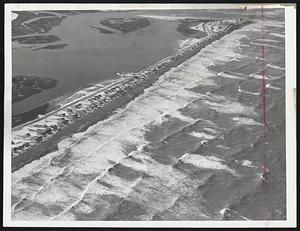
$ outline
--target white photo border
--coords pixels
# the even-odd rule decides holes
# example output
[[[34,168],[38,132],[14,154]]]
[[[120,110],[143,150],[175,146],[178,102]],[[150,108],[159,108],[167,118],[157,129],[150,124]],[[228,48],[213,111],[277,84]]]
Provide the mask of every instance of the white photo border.
[[[282,221],[277,220],[239,221],[67,221],[11,221],[11,121],[12,109],[11,105],[12,81],[12,54],[11,31],[12,11],[29,10],[106,10],[161,9],[240,9],[246,6],[249,8],[260,8],[261,4],[177,4],[164,3],[156,4],[104,4],[38,4],[24,3],[22,4],[5,4],[5,16],[4,39],[5,50],[4,68],[5,73],[4,98],[4,140],[3,163],[3,227],[106,227],[183,227],[187,228],[230,227],[249,227],[253,228],[264,227],[297,227],[297,209],[296,192],[297,186],[296,177],[296,105],[296,46],[296,9],[295,5],[287,4],[263,4],[265,8],[285,8],[285,44],[286,76],[285,82],[286,124],[286,202],[287,219]]]

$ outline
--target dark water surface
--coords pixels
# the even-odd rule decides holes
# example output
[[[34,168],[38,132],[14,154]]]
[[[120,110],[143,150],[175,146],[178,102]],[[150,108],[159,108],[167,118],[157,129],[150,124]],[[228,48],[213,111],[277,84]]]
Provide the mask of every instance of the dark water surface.
[[[57,87],[32,96],[13,105],[13,114],[18,114],[36,107],[48,101],[79,89],[89,84],[117,78],[115,73],[122,72],[138,71],[175,52],[178,47],[178,42],[185,37],[175,30],[177,23],[176,21],[166,21],[150,19],[151,25],[134,32],[124,34],[120,32],[113,34],[103,34],[91,28],[90,26],[102,26],[98,23],[101,19],[113,17],[133,17],[139,14],[144,14],[147,12],[139,11],[140,12],[97,13],[89,13],[69,16],[59,25],[53,28],[49,33],[57,36],[62,39],[55,44],[69,44],[65,48],[51,50],[43,49],[34,51],[35,48],[13,49],[13,74],[31,74],[39,76],[45,76],[58,79],[59,83]]]

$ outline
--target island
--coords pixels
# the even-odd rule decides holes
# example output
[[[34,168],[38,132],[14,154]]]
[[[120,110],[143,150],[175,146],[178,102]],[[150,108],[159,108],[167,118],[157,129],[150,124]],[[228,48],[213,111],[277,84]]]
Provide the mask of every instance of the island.
[[[53,27],[59,25],[67,16],[86,13],[98,13],[102,11],[96,10],[79,10],[75,11],[71,10],[54,10],[52,11],[14,11],[12,12],[18,15],[12,22],[12,40],[20,43],[21,44],[39,44],[56,42],[61,40],[55,35],[38,35],[43,34],[50,32]],[[94,28],[99,30],[102,33],[114,33],[107,30],[100,28]],[[58,49],[63,48],[61,45],[56,47],[44,48],[47,49]]]
[[[65,15],[59,16],[55,14],[47,12],[17,11],[16,11],[12,13],[14,13],[18,14],[18,17],[12,21],[12,37],[23,35],[26,35],[34,33],[45,33],[49,32],[52,28],[53,27],[59,25],[66,17]]]
[[[54,35],[37,35],[35,36],[31,36],[17,37],[12,39],[12,41],[16,41],[20,43],[21,44],[37,44],[50,43],[60,41],[60,38]]]
[[[46,49],[50,50],[61,49],[67,46],[69,44],[52,44],[54,45],[50,45],[41,47],[34,49],[34,51]]]
[[[110,19],[105,19],[100,21],[100,24],[107,27],[118,30],[124,33],[127,33],[135,31],[141,29],[150,25],[150,21],[148,19],[142,18],[108,18]]]
[[[59,25],[66,17],[65,15],[59,16],[52,13],[44,12],[20,11],[15,11],[18,17],[12,21],[12,41],[17,42],[21,44],[39,44],[56,42],[61,40],[55,35],[38,35],[40,34],[47,33],[55,26]],[[36,35],[29,36],[34,33]]]
[[[22,100],[35,94],[42,92],[43,90],[50,89],[56,86],[58,82],[58,80],[44,77],[43,78],[36,76],[16,75],[17,76],[13,76],[12,83],[12,103],[14,103]]]

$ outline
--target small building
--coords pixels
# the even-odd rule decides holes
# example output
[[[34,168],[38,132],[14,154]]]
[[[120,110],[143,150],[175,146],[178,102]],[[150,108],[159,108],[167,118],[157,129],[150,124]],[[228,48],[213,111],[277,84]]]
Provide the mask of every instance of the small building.
[[[75,119],[79,118],[79,114],[75,113],[77,114],[73,114],[72,117]]]
[[[39,136],[34,139],[38,142],[39,142],[43,140],[43,137],[41,136]]]
[[[49,126],[54,130],[57,130],[58,126],[57,128],[57,125],[53,125]]]
[[[64,120],[62,123],[66,125],[67,125],[71,122],[68,120]]]
[[[48,127],[45,132],[47,134],[52,134],[54,132],[51,130],[52,129]]]

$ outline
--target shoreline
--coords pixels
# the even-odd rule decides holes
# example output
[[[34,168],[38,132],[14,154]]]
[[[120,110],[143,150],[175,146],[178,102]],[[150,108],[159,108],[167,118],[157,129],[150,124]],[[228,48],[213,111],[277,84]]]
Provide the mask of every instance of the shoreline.
[[[49,139],[44,141],[37,146],[33,146],[29,148],[24,152],[22,154],[12,158],[12,173],[27,164],[41,157],[50,152],[57,151],[58,149],[57,145],[59,141],[72,134],[84,131],[89,127],[92,126],[98,122],[108,118],[114,113],[116,109],[126,107],[127,104],[133,100],[138,96],[143,93],[145,89],[151,86],[155,82],[149,79],[148,81],[128,91],[127,95],[115,99],[111,102],[100,109],[96,110],[92,113],[85,116],[74,121],[71,125],[66,127],[59,131],[55,134]],[[162,75],[158,75],[157,78],[158,78]]]
[[[18,128],[18,127],[26,124],[27,123],[36,119],[41,115],[45,114],[53,110],[57,109],[55,106],[50,104],[52,103],[46,102],[45,103],[41,105],[27,111],[13,115],[12,116],[12,129],[14,129]]]
[[[31,108],[30,109],[16,114],[12,113],[12,117],[19,118],[18,120],[20,120],[24,121],[24,122],[16,124],[16,125],[12,124],[12,129],[14,130],[19,129],[25,126],[35,122],[39,117],[39,116],[43,117],[55,110],[59,110],[63,105],[69,103],[65,101],[67,101],[71,98],[76,96],[79,92],[84,91],[89,92],[87,91],[92,91],[91,88],[95,88],[100,85],[104,87],[117,81],[119,80],[117,79],[113,79],[109,80],[104,80],[103,82],[87,84],[75,90],[53,99],[45,102],[35,107]],[[33,113],[35,114],[30,117],[32,118],[23,118],[23,114],[24,115],[37,111],[41,108],[46,107],[47,104],[49,106],[48,107],[40,113]]]
[[[21,101],[32,96],[40,93],[46,90],[52,89],[52,88],[56,87],[59,81],[59,80],[52,78],[42,76],[28,75],[14,75],[12,79],[13,83],[12,90],[12,102],[13,104]]]
[[[122,74],[124,78],[114,84],[109,85],[107,91],[108,91],[107,95],[104,95],[104,105],[102,105],[91,112],[81,117],[77,118],[61,128],[48,138],[27,148],[17,155],[12,155],[12,171],[15,171],[27,164],[53,151],[58,150],[57,144],[64,138],[73,134],[84,130],[98,122],[107,118],[114,113],[116,109],[124,107],[132,100],[144,92],[144,90],[150,86],[164,73],[177,66],[198,53],[203,48],[209,44],[219,39],[237,29],[252,22],[246,20],[224,21],[218,21],[224,27],[218,31],[200,39],[199,42],[183,48],[174,54],[137,73]],[[95,95],[98,91],[86,97],[89,100],[96,97]],[[111,99],[109,94],[112,90],[115,97]],[[110,101],[106,103],[106,99],[107,97]],[[100,94],[104,92],[102,88]],[[120,88],[123,85],[124,89]],[[81,101],[84,99],[78,99]]]

